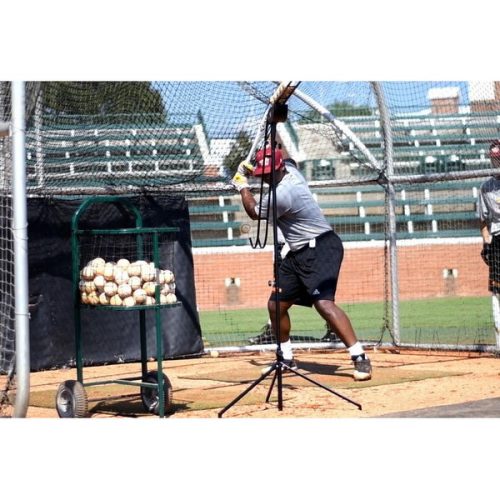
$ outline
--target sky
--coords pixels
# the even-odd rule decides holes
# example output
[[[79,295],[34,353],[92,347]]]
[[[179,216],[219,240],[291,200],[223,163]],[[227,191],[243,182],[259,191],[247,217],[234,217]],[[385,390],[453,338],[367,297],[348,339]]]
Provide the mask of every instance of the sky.
[[[277,85],[270,80],[253,82],[249,85],[243,85],[233,80],[224,81],[202,80],[195,81],[155,82],[154,86],[160,90],[166,103],[167,113],[171,121],[196,121],[196,114],[201,110],[210,138],[234,136],[242,129],[246,129],[252,133],[258,128],[258,124],[266,109],[266,104],[249,93],[255,90],[258,97],[269,98]],[[428,96],[429,89],[439,87],[459,87],[460,104],[464,105],[468,104],[468,83],[464,81],[395,81],[381,81],[386,100],[391,111],[417,113],[430,107]],[[352,105],[378,108],[370,82],[365,80],[343,81],[327,81],[305,80],[300,82],[298,89],[325,107],[337,102],[347,102]],[[310,111],[310,107],[297,98],[292,98],[289,102],[289,120],[294,118],[293,112],[300,113]]]

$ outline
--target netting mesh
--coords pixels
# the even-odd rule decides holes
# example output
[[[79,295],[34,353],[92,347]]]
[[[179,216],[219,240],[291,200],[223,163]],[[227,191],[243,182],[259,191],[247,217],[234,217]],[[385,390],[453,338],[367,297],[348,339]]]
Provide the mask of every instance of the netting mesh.
[[[337,299],[350,315],[360,339],[369,341],[388,340],[393,326],[389,315],[392,291],[388,269],[387,138],[378,98],[382,97],[387,109],[392,142],[396,237],[398,241],[397,281],[400,303],[401,342],[423,344],[449,344],[490,343],[494,340],[487,286],[487,269],[478,256],[481,244],[476,213],[478,190],[489,170],[488,145],[500,136],[500,82],[380,82],[381,96],[371,82],[302,81],[288,102],[288,119],[277,126],[278,141],[285,156],[292,156],[298,163],[327,218],[343,240],[346,248]],[[267,322],[266,305],[272,271],[272,240],[261,250],[253,250],[248,243],[256,238],[257,225],[246,217],[237,194],[229,184],[232,174],[254,145],[262,146],[262,120],[277,82],[192,81],[161,82],[31,82],[27,88],[27,190],[29,196],[54,196],[173,191],[184,194],[189,201],[197,302],[206,346],[246,346]],[[2,296],[2,314],[11,322],[13,313],[3,297],[12,297],[12,251],[8,222],[11,218],[9,197],[2,194]],[[321,341],[327,327],[310,309],[299,308],[292,310],[292,340]],[[9,188],[10,138],[0,139],[2,193]],[[3,328],[0,353],[4,366],[11,353],[12,328]],[[9,84],[2,84],[0,120],[9,120]]]
[[[160,300],[162,304],[177,302],[176,294],[174,251],[174,233],[151,232],[123,234],[123,230],[118,233],[81,235],[78,239],[79,264],[80,274],[78,284],[81,304],[108,306],[131,307],[155,304],[156,300]]]
[[[10,390],[14,382],[15,348],[14,313],[14,264],[13,241],[11,230],[12,212],[12,204],[10,196],[12,160],[11,149],[11,140],[8,134],[8,124],[11,120],[10,89],[6,83],[0,81],[0,415],[6,407],[11,397]]]
[[[397,197],[396,213],[399,245],[398,283],[400,299],[401,338],[403,342],[418,345],[496,344],[488,288],[488,268],[480,259],[481,241],[477,213],[478,193],[482,182],[489,176],[490,162],[488,153],[491,142],[500,137],[500,82],[488,81],[450,81],[446,82],[390,82],[382,84],[390,114],[392,135],[394,143],[394,173],[407,179],[396,183]]]
[[[461,171],[469,169],[489,168],[488,148],[492,140],[499,137],[499,89],[498,82],[392,82],[384,85],[385,94],[392,113],[392,126],[395,148],[395,155],[399,172],[424,174],[428,173]],[[400,92],[404,85],[405,93]]]
[[[101,82],[85,83],[45,82],[39,86],[28,130],[28,171],[29,189],[43,191],[67,189],[73,192],[103,189],[108,190],[127,189],[131,187],[157,189],[162,186],[182,184],[182,190],[210,189],[217,180],[227,181],[230,174],[245,155],[256,134],[270,98],[276,88],[272,82],[132,82]],[[294,127],[299,126],[308,137],[300,137],[304,167],[312,169],[314,179],[332,178],[332,160],[321,159],[326,151],[332,159],[337,156],[355,161],[355,152],[332,127],[315,123],[319,114],[293,96],[289,104],[290,111],[288,123],[280,127],[280,139],[284,148],[298,152],[300,142]],[[338,107],[366,113],[374,107],[368,83],[363,83],[364,93],[358,93],[347,85],[339,85],[339,91],[344,94]],[[304,83],[305,90],[310,87],[321,94],[327,92],[330,84]],[[354,94],[360,104],[349,104]]]

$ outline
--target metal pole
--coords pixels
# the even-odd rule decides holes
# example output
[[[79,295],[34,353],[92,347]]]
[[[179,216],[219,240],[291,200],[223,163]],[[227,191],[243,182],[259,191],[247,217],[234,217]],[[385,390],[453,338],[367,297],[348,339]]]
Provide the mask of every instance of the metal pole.
[[[26,417],[29,399],[30,379],[29,381],[30,369],[29,330],[28,255],[26,177],[25,125],[25,82],[12,82],[12,122],[13,144],[13,176],[12,183],[13,217],[12,229],[14,242],[15,299],[16,362],[16,397],[14,411],[14,417]]]
[[[371,82],[377,101],[384,138],[385,152],[384,150],[388,196],[389,241],[390,261],[391,300],[393,336],[396,346],[400,344],[399,288],[398,283],[397,240],[396,231],[396,199],[394,185],[392,181],[392,177],[394,173],[393,152],[393,145],[391,121],[381,86],[379,82]]]

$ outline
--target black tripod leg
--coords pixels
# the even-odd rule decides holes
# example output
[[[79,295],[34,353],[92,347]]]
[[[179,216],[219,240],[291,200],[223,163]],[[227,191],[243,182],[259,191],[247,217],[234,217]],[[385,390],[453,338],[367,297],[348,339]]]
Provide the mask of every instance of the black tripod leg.
[[[218,418],[221,418],[224,413],[236,403],[240,400],[255,387],[267,377],[277,369],[277,365],[278,364],[274,363],[267,372],[262,375],[257,379],[238,396],[221,410],[218,414]]]
[[[326,390],[331,393],[352,404],[360,410],[362,409],[362,406],[358,403],[341,394],[322,384],[306,376],[295,369],[287,366],[286,368],[294,373],[299,376],[313,384]]]
[[[281,411],[283,410],[283,400],[282,383],[283,367],[283,363],[278,361],[278,365],[276,370],[277,372],[277,376],[278,398],[278,410]]]
[[[275,373],[269,389],[265,402],[267,403],[269,402],[272,391],[277,377],[277,370],[275,370]]]

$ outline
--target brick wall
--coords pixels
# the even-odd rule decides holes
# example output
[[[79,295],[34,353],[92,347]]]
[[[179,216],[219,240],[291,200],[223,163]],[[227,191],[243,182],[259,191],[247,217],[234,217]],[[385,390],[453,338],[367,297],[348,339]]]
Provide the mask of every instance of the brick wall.
[[[461,243],[453,244],[418,244],[410,246],[398,247],[399,291],[400,300],[452,296],[485,296],[489,294],[487,287],[487,268],[480,257],[481,243]],[[271,290],[267,282],[272,279],[272,265],[273,259],[271,250],[251,251],[241,253],[195,254],[194,258],[197,304],[200,310],[211,310],[241,308],[258,308],[265,307]],[[344,262],[341,270],[336,301],[340,304],[350,302],[381,301],[384,296],[384,249],[379,247],[371,248],[346,248]],[[228,285],[227,279],[231,279],[236,282]]]

